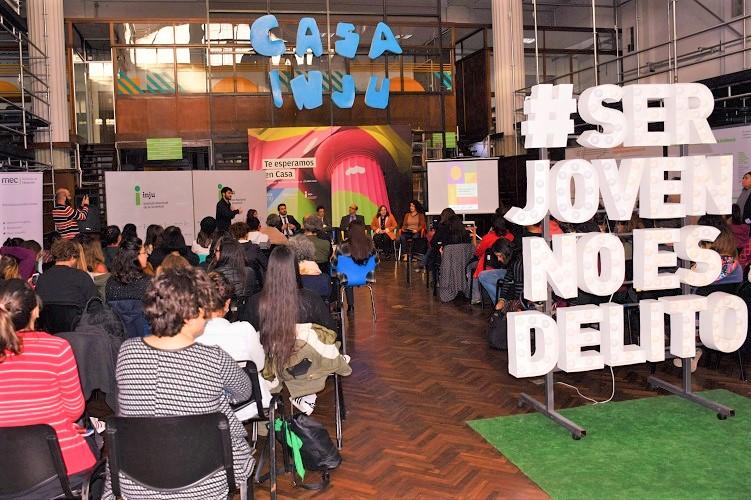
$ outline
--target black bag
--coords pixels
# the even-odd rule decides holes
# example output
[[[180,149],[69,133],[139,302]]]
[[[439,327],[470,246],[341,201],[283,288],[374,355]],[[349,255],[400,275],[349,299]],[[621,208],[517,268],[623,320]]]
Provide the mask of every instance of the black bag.
[[[335,469],[341,464],[342,458],[325,427],[318,421],[303,413],[298,413],[287,420],[282,424],[288,426],[289,430],[298,436],[302,442],[301,457],[305,469],[311,471],[321,471],[322,479],[320,483],[306,484],[300,481],[299,486],[311,490],[323,490],[327,488],[330,482],[329,472]],[[284,432],[276,434],[283,440]]]
[[[506,314],[500,311],[494,311],[490,318],[488,332],[488,339],[490,347],[499,350],[507,350],[507,329]]]

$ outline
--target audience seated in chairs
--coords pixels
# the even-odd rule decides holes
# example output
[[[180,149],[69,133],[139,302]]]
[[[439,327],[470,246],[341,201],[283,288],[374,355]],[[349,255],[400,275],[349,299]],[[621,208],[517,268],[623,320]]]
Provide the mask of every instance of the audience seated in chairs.
[[[109,271],[105,264],[105,259],[100,242],[95,238],[87,234],[80,234],[73,239],[80,242],[82,246],[88,272],[95,284],[99,296],[103,301],[105,297],[105,287],[110,275]]]
[[[101,237],[102,248],[105,259],[105,265],[108,269],[111,268],[113,259],[117,252],[122,239],[121,230],[115,225],[111,225],[106,227]]]
[[[451,217],[456,215],[454,210],[449,207],[444,209],[441,213],[432,235],[429,239],[429,247],[424,257],[423,264],[428,271],[435,274],[440,267],[440,251],[443,245],[448,242],[449,234],[449,224]]]
[[[298,286],[295,255],[289,247],[281,246],[273,250],[270,257],[266,284],[261,292],[252,298],[248,305],[252,323],[259,329],[262,343],[266,351],[268,361],[263,375],[268,379],[278,378],[286,383],[293,405],[309,415],[314,410],[316,393],[322,390],[328,376],[333,373],[349,375],[351,370],[348,364],[349,359],[341,356],[335,343],[337,334],[332,330],[334,326],[328,310],[320,297]]]
[[[194,266],[198,266],[200,262],[198,256],[192,252],[186,244],[184,237],[179,227],[175,226],[168,226],[164,231],[162,238],[161,245],[155,249],[148,257],[148,261],[155,270],[166,256],[172,253],[179,254],[185,258]]]
[[[252,216],[249,214],[246,222],[249,230],[246,238],[251,242],[258,245],[262,248],[266,248],[270,245],[269,240],[269,236],[260,230],[261,226],[259,219],[255,216]]]
[[[371,222],[371,228],[373,232],[373,241],[376,248],[385,258],[389,258],[393,255],[394,247],[394,242],[397,236],[398,224],[396,220],[385,205],[380,205],[377,213],[373,218]]]
[[[514,309],[517,302],[524,303],[523,295],[524,277],[523,259],[520,249],[510,244],[504,239],[499,239],[495,244],[500,251],[499,261],[506,267],[506,272],[500,285],[497,294],[499,298],[494,309],[504,312],[510,312]]]
[[[79,488],[88,471],[96,464],[95,446],[87,442],[76,423],[83,413],[85,404],[73,351],[66,340],[35,330],[34,325],[39,313],[39,304],[33,290],[20,279],[0,281],[0,388],[0,427],[24,426],[44,423],[53,427],[57,435],[70,482],[73,488]],[[61,483],[53,481],[28,494],[27,498],[53,498],[62,494]]]
[[[155,224],[150,224],[147,228],[146,237],[144,241],[144,246],[146,250],[148,255],[151,255],[156,249],[161,247],[163,243],[164,235],[164,229],[161,225]]]
[[[313,260],[320,267],[321,271],[328,274],[329,268],[329,264],[332,253],[332,246],[328,235],[324,230],[323,224],[320,217],[316,215],[308,215],[303,220],[304,235],[310,240],[314,247],[315,251]]]
[[[298,267],[301,283],[304,288],[315,292],[325,300],[331,295],[331,280],[329,275],[322,272],[318,264],[314,261],[316,254],[316,250],[312,241],[305,235],[299,234],[289,238],[288,245],[293,251],[298,263]]]
[[[411,250],[413,254],[425,254],[427,250],[427,242],[425,239],[427,229],[423,206],[416,200],[412,200],[409,204],[409,210],[404,216],[399,238],[400,249],[402,253],[406,253],[406,249],[411,245]]]
[[[143,303],[146,290],[152,278],[146,273],[148,266],[146,251],[139,238],[123,240],[120,250],[113,262],[111,276],[105,287],[105,294],[108,305],[117,313],[124,325],[129,337],[141,337],[148,334],[148,324],[144,318]]]
[[[88,274],[78,268],[83,258],[80,244],[73,241],[60,239],[53,244],[51,251],[55,264],[40,276],[37,282],[36,291],[45,306],[40,319],[40,326],[53,333],[72,330],[76,320],[89,299],[97,295],[97,290],[93,280]]]
[[[338,247],[332,263],[332,273],[338,277],[340,282],[345,288],[347,300],[347,311],[354,311],[354,296],[353,287],[364,285],[368,282],[373,282],[375,269],[378,263],[374,246],[370,236],[366,233],[364,225],[354,221],[349,227],[349,238]],[[357,279],[353,274],[362,274],[363,279]],[[354,263],[354,267],[344,264],[350,260]]]
[[[498,238],[486,252],[485,260],[485,268],[479,275],[478,281],[481,287],[494,302],[498,296],[498,284],[499,280],[503,280],[507,272],[507,265],[513,253],[513,244],[504,238]]]
[[[231,410],[230,404],[250,399],[252,389],[248,377],[232,358],[222,348],[195,343],[206,325],[206,312],[211,311],[215,304],[213,284],[205,271],[195,268],[168,271],[155,278],[147,291],[144,310],[154,332],[149,337],[130,339],[122,344],[117,363],[117,379],[119,391],[119,417],[152,417],[202,414],[220,412],[228,418],[232,443],[235,481],[239,484],[248,480],[252,471],[253,461],[244,428]],[[220,471],[180,492],[180,498],[225,498],[229,492],[224,471]],[[121,474],[119,480],[124,498],[159,498],[159,492],[147,490]],[[111,498],[111,485],[108,477],[105,498]]]
[[[186,259],[180,255],[170,254],[163,260],[161,265],[157,268],[155,274],[157,276],[166,271],[175,269],[180,268],[187,268],[192,267]]]
[[[31,240],[24,241],[20,238],[8,238],[0,249],[0,258],[7,257],[7,259],[0,260],[0,262],[5,262],[5,266],[14,267],[16,268],[15,274],[11,273],[0,263],[0,280],[3,276],[8,275],[5,279],[18,278],[28,280],[36,271],[36,267],[39,251],[40,253],[39,244]]]
[[[243,365],[245,361],[253,361],[260,373],[265,364],[265,353],[260,341],[259,334],[250,322],[242,321],[231,322],[225,319],[229,312],[234,290],[231,284],[223,275],[217,272],[210,272],[209,277],[213,285],[212,303],[208,312],[209,316],[203,333],[196,341],[202,344],[218,346],[226,352],[236,361]],[[260,384],[263,395],[263,406],[268,407],[271,397],[269,390],[270,384],[261,377]]]
[[[250,227],[244,222],[235,222],[230,227],[230,233],[235,240],[240,244],[245,256],[246,265],[252,269],[256,274],[258,285],[262,284],[262,278],[266,268],[267,262],[267,256],[262,250],[260,245],[250,240]]]

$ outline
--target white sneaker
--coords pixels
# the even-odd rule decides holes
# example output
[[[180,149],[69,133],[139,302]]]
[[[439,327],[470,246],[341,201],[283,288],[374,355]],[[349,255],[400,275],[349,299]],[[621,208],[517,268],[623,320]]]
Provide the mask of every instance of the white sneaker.
[[[315,403],[317,396],[316,394],[311,394],[300,397],[294,398],[290,398],[290,401],[294,407],[307,415],[311,415],[315,408]]]

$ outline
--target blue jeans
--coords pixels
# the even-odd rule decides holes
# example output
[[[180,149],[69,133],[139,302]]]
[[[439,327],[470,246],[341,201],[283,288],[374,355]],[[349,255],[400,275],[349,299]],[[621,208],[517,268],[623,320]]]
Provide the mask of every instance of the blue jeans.
[[[480,284],[486,291],[491,299],[491,300],[495,300],[496,294],[496,284],[499,279],[503,279],[507,271],[506,269],[491,269],[480,272],[478,279]]]

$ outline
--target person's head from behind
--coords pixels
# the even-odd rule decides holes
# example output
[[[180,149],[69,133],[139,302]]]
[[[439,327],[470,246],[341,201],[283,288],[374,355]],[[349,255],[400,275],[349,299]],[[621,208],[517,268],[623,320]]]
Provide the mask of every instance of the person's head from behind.
[[[162,262],[159,266],[156,271],[156,275],[159,275],[167,271],[182,268],[187,268],[191,267],[190,263],[186,259],[180,255],[171,254],[166,256]]]
[[[230,308],[231,300],[235,293],[234,288],[230,282],[219,272],[210,272],[208,275],[212,283],[213,291],[211,302],[209,306],[208,311],[212,317],[224,317],[228,312]]]
[[[83,252],[88,272],[94,272],[97,267],[104,265],[105,260],[101,245],[99,241],[93,238],[84,235],[80,240],[83,248]]]
[[[78,246],[71,240],[59,239],[53,243],[50,252],[52,257],[56,264],[69,267],[76,267],[77,262],[81,254]]]
[[[733,204],[732,207],[731,220],[732,224],[738,225],[743,224],[742,214],[742,210],[740,206],[737,204]]]
[[[224,200],[230,202],[234,193],[232,189],[226,186],[221,189],[221,194]]]
[[[277,208],[278,214],[281,216],[286,216],[287,214],[287,208],[286,204],[282,203],[277,206]]]
[[[20,279],[19,261],[15,257],[8,255],[0,255],[0,280]]]
[[[57,241],[61,239],[60,233],[56,231],[53,231],[43,236],[43,248],[51,252],[51,248],[53,244]]]
[[[315,247],[312,241],[304,235],[295,235],[288,240],[288,245],[292,250],[298,262],[307,261],[313,261],[315,258]]]
[[[751,189],[751,172],[748,172],[743,175],[742,180],[742,185],[743,189]]]
[[[497,236],[502,237],[507,233],[506,224],[504,217],[496,215],[492,221],[492,225],[491,229]]]
[[[449,217],[448,222],[448,229],[450,236],[451,240],[455,242],[459,241],[466,237],[467,231],[463,224],[462,217],[456,214]]]
[[[35,258],[39,258],[38,257],[42,250],[41,245],[37,241],[33,240],[26,240],[18,246],[30,250],[35,253]]]
[[[323,225],[322,221],[318,216],[314,215],[308,215],[303,220],[303,229],[306,234],[315,234],[323,230]]]
[[[350,224],[348,232],[348,239],[350,256],[357,262],[360,263],[366,261],[370,256],[373,251],[373,243],[370,237],[367,233],[364,225],[358,221]]]
[[[246,266],[244,249],[231,235],[226,235],[217,241],[214,247],[214,257],[209,268],[210,270],[227,267],[235,270],[244,275]]]
[[[0,363],[6,360],[8,354],[20,354],[22,349],[22,343],[17,335],[18,331],[26,329],[33,330],[35,322],[39,315],[40,304],[34,291],[21,279],[0,280]]]
[[[448,207],[443,209],[440,215],[440,224],[448,224],[451,217],[455,215],[455,212],[452,208]]]
[[[422,206],[418,200],[414,199],[409,202],[409,212],[414,215],[415,214],[419,214],[424,213],[424,210]]]
[[[509,241],[504,238],[499,239],[492,245],[491,250],[495,255],[499,262],[504,265],[508,265],[510,262],[513,255],[513,245]]]
[[[378,216],[384,218],[389,216],[389,212],[387,207],[385,206],[387,205],[380,205],[377,212]]]
[[[140,239],[136,238],[132,239],[127,239],[122,241],[119,249],[112,262],[111,274],[114,279],[124,284],[132,283],[141,279],[145,275],[143,270],[147,264],[147,255],[144,247]]]
[[[150,251],[161,246],[163,237],[164,229],[161,225],[152,224],[147,227],[146,238],[144,245],[150,249]]]
[[[72,197],[69,190],[65,188],[60,188],[56,190],[55,200],[57,204],[64,205],[70,203]]]
[[[279,214],[272,214],[274,213],[267,215],[266,224],[269,227],[277,228],[275,229],[281,230],[282,226],[282,220]]]
[[[248,228],[248,232],[256,232],[260,230],[260,220],[256,217],[250,217],[247,221]]]
[[[200,222],[200,228],[199,235],[208,239],[210,239],[214,232],[215,232],[217,223],[215,217],[208,216],[203,218]]]
[[[232,236],[235,240],[246,240],[248,234],[250,230],[248,224],[244,222],[236,222],[231,225],[229,229]]]
[[[105,230],[102,237],[102,242],[104,246],[109,247],[117,247],[121,241],[122,237],[120,229],[115,225],[108,225]]]
[[[147,289],[144,299],[144,313],[151,326],[152,335],[159,337],[173,337],[179,334],[189,338],[194,339],[202,334],[206,320],[213,303],[213,285],[206,272],[199,268],[190,267],[169,270],[154,278]]]
[[[248,210],[246,216],[246,221],[247,223],[250,219],[251,218],[258,218],[258,211],[255,209],[251,209],[253,208],[249,209]]]
[[[298,313],[298,291],[297,266],[295,256],[292,250],[286,246],[277,246],[271,253],[268,264],[263,289],[260,296],[259,304],[260,336],[267,355],[275,366],[279,368],[283,367],[293,352],[295,341],[295,329]]]
[[[122,233],[122,237],[123,239],[127,239],[138,238],[137,231],[135,224],[129,223],[123,227]]]
[[[720,215],[709,214],[705,214],[698,219],[698,225],[709,226],[722,230],[727,227],[727,223],[724,218]]]
[[[169,226],[164,230],[162,246],[163,250],[167,252],[180,252],[185,249],[186,245],[184,237],[179,227],[175,226]]]

